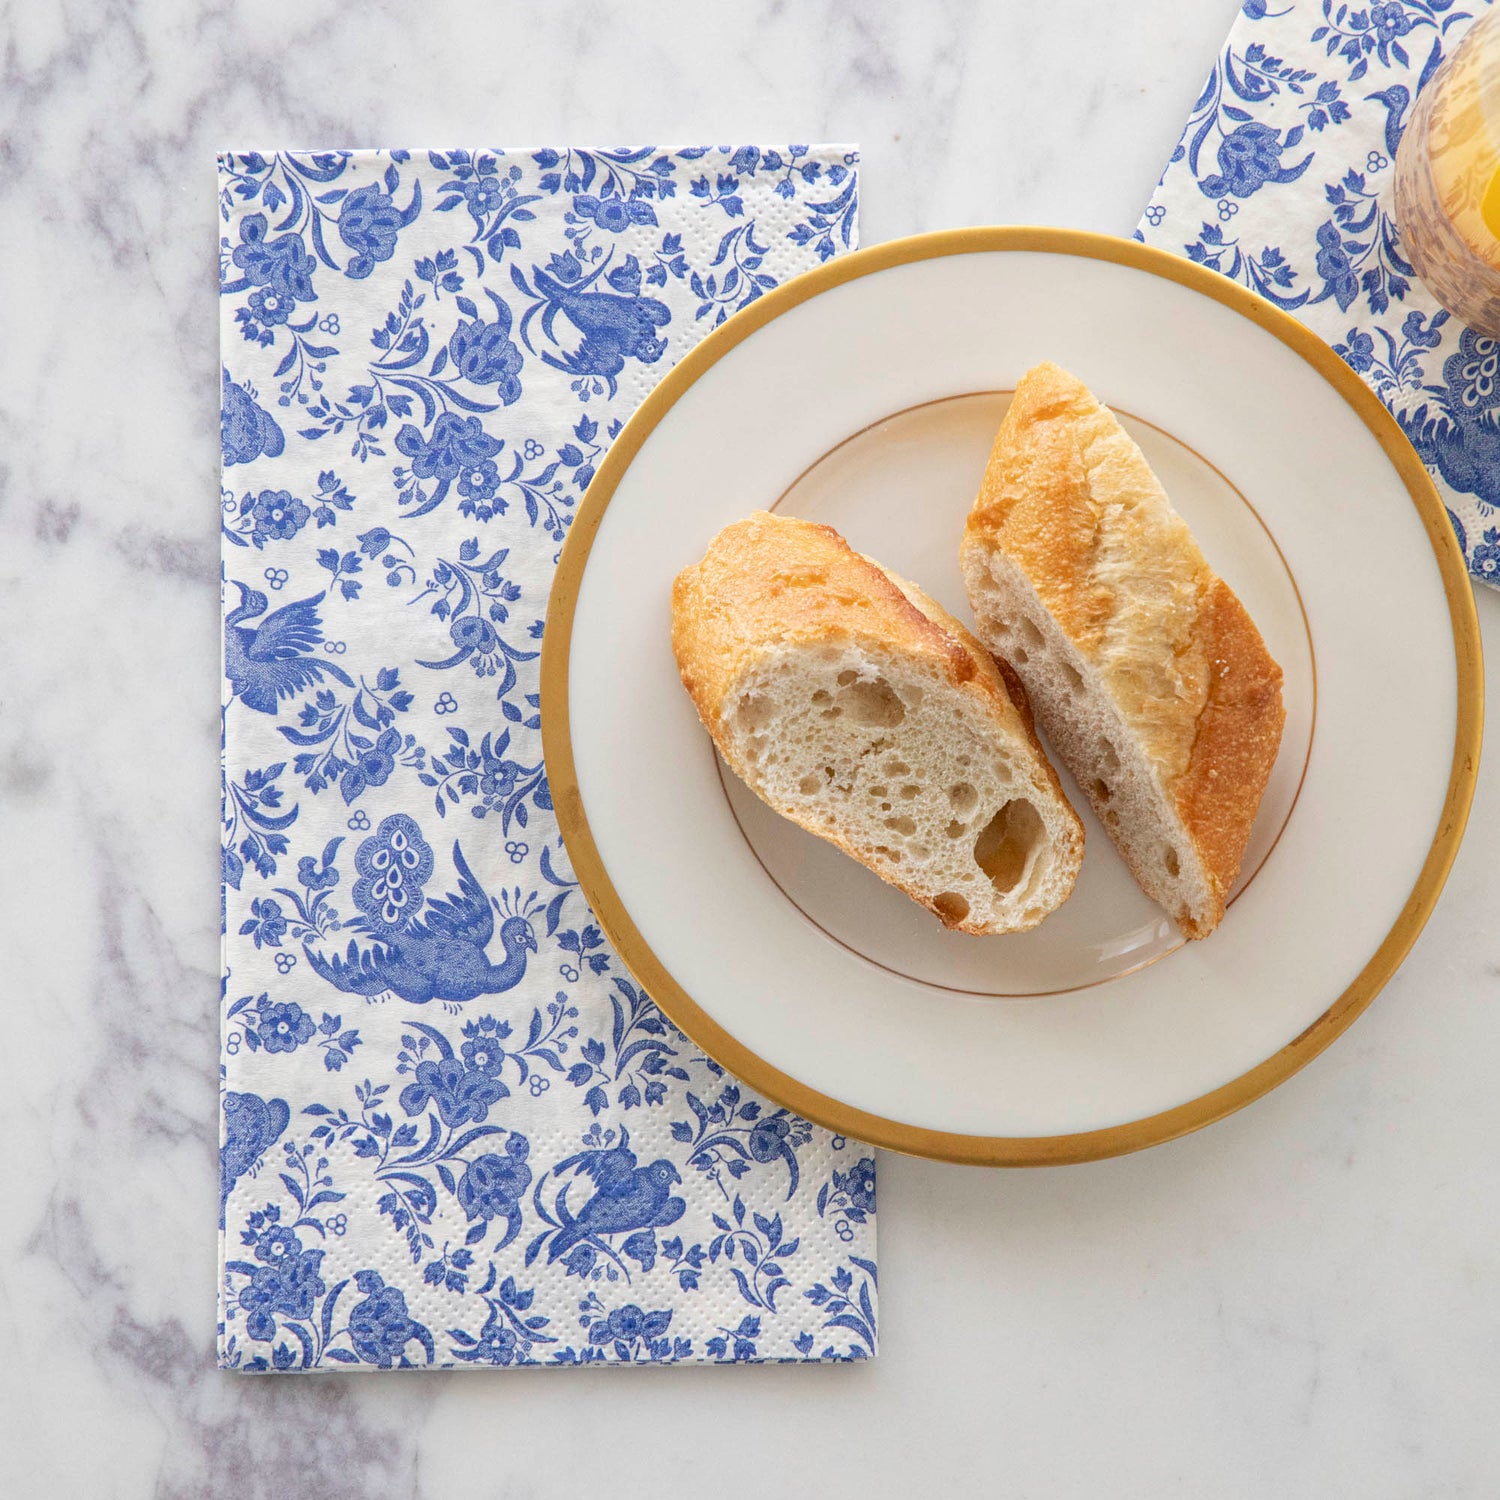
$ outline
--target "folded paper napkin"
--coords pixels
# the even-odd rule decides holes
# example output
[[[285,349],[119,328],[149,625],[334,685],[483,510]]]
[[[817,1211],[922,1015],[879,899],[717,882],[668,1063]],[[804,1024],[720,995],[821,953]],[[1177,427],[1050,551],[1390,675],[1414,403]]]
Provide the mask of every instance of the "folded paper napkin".
[[[856,153],[842,146],[758,148],[226,154],[220,160],[224,627],[224,946],[219,1363],[243,1370],[861,1358],[876,1352],[873,1154],[753,1095],[697,1050],[636,986],[591,919],[558,834],[539,746],[538,662],[547,596],[560,545],[599,459],[645,392],[703,334],[770,288],[856,243]]]
[[[1393,412],[1437,483],[1474,577],[1500,585],[1500,347],[1448,315],[1412,272],[1392,219],[1393,157],[1416,94],[1490,0],[1392,0],[1360,6],[1339,0],[1246,0],[1146,211],[1136,236],[1229,275],[1290,312],[1332,345]]]

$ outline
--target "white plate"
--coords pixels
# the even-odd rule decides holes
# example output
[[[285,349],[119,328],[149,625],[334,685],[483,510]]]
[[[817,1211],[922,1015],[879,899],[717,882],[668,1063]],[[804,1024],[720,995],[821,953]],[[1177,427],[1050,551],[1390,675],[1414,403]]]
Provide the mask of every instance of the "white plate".
[[[1418,460],[1376,399],[1333,353],[1291,319],[1220,276],[1133,243],[1062,231],[992,229],[923,236],[847,256],[769,295],[714,333],[663,381],[615,443],[570,533],[548,613],[542,707],[547,763],[565,840],[586,894],[623,959],[679,1025],[735,1073],[811,1118],[878,1144],[951,1159],[1011,1163],[1084,1159],[1136,1148],[1209,1122],[1278,1083],[1341,1032],[1391,974],[1429,914],[1458,844],[1471,795],[1480,733],[1479,649],[1469,584],[1440,503]],[[723,525],[761,507],[823,521],[967,618],[956,547],[996,426],[1018,375],[1044,358],[1070,368],[1123,417],[1214,565],[1243,599],[1285,672],[1287,729],[1232,906],[1212,938],[1190,945],[1140,892],[1090,814],[1084,871],[1072,900],[1034,932],[1004,939],[953,935],[872,874],[769,811],[720,765],[679,682],[669,643],[669,584]]]

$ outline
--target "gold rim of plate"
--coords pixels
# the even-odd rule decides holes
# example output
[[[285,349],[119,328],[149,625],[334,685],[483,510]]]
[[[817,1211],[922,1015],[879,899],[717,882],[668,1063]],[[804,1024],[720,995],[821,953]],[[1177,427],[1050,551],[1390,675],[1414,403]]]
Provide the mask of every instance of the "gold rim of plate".
[[[1318,1055],[1362,1012],[1404,960],[1436,904],[1461,841],[1475,786],[1482,733],[1483,688],[1480,638],[1471,584],[1443,504],[1416,452],[1374,393],[1326,344],[1293,317],[1231,280],[1165,251],[1099,233],[1009,225],[944,231],[895,240],[839,257],[769,292],[705,337],[654,388],[614,441],[587,492],[563,546],[547,610],[541,665],[541,712],[544,758],[559,825],[583,892],[612,945],[633,975],[680,1029],[718,1063],[773,1100],[838,1133],[906,1154],[976,1165],[1029,1166],[1089,1161],[1132,1152],[1197,1130],[1240,1109],[1284,1081]],[[1234,310],[1278,338],[1331,385],[1372,432],[1401,478],[1424,524],[1442,576],[1452,625],[1457,679],[1456,728],[1451,770],[1439,824],[1418,878],[1396,921],[1356,978],[1309,1027],[1277,1053],[1225,1085],[1169,1110],[1109,1128],[1054,1136],[998,1137],[936,1131],[866,1112],[811,1088],[751,1051],[718,1023],[680,986],[641,934],[617,893],[594,842],[576,775],[569,718],[568,677],[575,604],[596,533],[621,479],[648,437],[680,398],[724,356],[774,318],[838,285],[894,267],[934,258],[997,251],[1045,252],[1113,262],[1178,283]]]

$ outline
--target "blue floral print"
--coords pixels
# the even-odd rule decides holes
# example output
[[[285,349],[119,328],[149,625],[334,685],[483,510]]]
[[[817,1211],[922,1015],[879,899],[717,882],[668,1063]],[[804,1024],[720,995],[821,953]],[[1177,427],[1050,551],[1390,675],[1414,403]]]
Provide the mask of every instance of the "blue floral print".
[[[385,174],[383,185],[367,184],[352,191],[343,200],[338,219],[338,236],[355,254],[345,268],[345,274],[352,279],[367,279],[378,264],[390,260],[395,251],[398,232],[416,219],[421,209],[421,183],[413,187],[411,198],[405,209],[397,209],[391,195],[399,183],[399,171],[393,164]]]
[[[265,1229],[257,1238],[254,1247],[255,1266],[249,1284],[240,1293],[240,1305],[248,1311],[247,1332],[251,1337],[267,1340],[275,1336],[275,1314],[293,1319],[310,1317],[315,1300],[327,1289],[319,1272],[324,1251],[304,1248],[294,1232],[280,1227]]]
[[[584,899],[559,835],[541,747],[539,670],[550,576],[580,500],[637,401],[695,339],[788,279],[857,243],[857,156],[846,147],[779,146],[233,154],[220,161],[221,404],[224,685],[220,1364],[247,1372],[865,1358],[875,1350],[875,1159],[744,1088],[690,1043],[623,969]]]
[[[323,1066],[330,1071],[337,1071],[348,1061],[361,1040],[357,1028],[344,1029],[341,1017],[324,1012],[316,1027],[312,1018],[297,1002],[273,1002],[265,992],[258,996],[244,996],[232,1004],[226,1014],[227,1038],[238,1052],[240,1045],[246,1045],[253,1051],[264,1048],[267,1053],[291,1052],[314,1039],[323,1056]],[[277,970],[285,975],[295,966],[295,955],[278,954]]]
[[[290,1051],[311,1038],[314,1031],[312,1019],[294,1002],[268,1006],[260,1012],[259,1033],[267,1052]]]
[[[526,1138],[512,1134],[505,1156],[488,1152],[470,1163],[459,1180],[456,1195],[459,1205],[469,1220],[506,1219],[509,1228],[501,1244],[507,1244],[519,1230],[521,1219],[521,1204],[532,1179],[532,1171],[525,1163],[529,1148]]]
[[[251,293],[249,304],[261,321],[285,322],[296,302],[315,301],[317,294],[311,281],[317,263],[307,252],[300,235],[293,233],[270,236],[266,216],[251,213],[239,221],[239,245],[231,252],[230,259],[241,274],[240,281],[230,283],[229,289],[239,290],[246,286],[259,289]],[[274,310],[268,320],[261,310],[269,305]]]
[[[487,322],[476,316],[458,323],[449,341],[448,350],[456,368],[465,379],[475,384],[495,384],[502,403],[509,405],[521,398],[522,390],[518,375],[523,363],[522,355],[510,338],[511,316],[509,308],[490,288],[485,293],[494,305],[494,321]]]
[[[311,516],[311,508],[285,490],[262,490],[256,497],[246,496],[241,508],[241,515],[247,515],[252,523],[251,536],[252,543],[259,547],[269,540],[287,540],[296,534]]]
[[[416,507],[409,514],[420,517],[441,504],[454,480],[464,472],[473,486],[473,475],[482,472],[502,447],[502,442],[487,435],[476,417],[445,412],[437,417],[430,433],[424,434],[412,424],[404,424],[394,441],[398,451],[411,459],[410,473],[415,480],[436,480],[432,492],[424,492],[418,483],[403,488],[403,498]],[[403,471],[397,466],[398,483]]]
[[[1229,195],[1246,199],[1267,183],[1295,182],[1313,160],[1310,154],[1291,167],[1282,165],[1282,153],[1302,138],[1300,128],[1285,141],[1278,130],[1253,120],[1238,125],[1223,136],[1217,150],[1219,171],[1200,179],[1199,189],[1205,196],[1216,199]]]

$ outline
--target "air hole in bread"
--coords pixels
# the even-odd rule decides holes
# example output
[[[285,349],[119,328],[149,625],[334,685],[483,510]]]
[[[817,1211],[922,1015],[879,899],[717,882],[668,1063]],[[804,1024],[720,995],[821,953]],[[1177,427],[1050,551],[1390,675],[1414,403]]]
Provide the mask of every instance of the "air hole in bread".
[[[924,697],[924,689],[914,684],[909,684],[902,690],[904,698],[909,707],[916,708],[920,706]]]
[[[1104,815],[1104,821],[1109,828],[1113,829],[1118,827],[1120,821],[1118,812],[1113,809],[1108,809]]]
[[[819,690],[813,693],[811,700],[812,704],[820,707],[831,703],[831,696],[827,691]]]
[[[1001,895],[1007,894],[1016,888],[1024,877],[1045,831],[1041,816],[1033,804],[1025,799],[1014,799],[1003,804],[978,835],[974,848],[974,859]]]
[[[948,796],[954,812],[961,818],[968,818],[978,805],[978,793],[972,785],[966,782],[959,782],[948,788]]]
[[[1008,654],[1011,661],[1016,664],[1025,665],[1029,660],[1029,654],[1024,648],[1017,646],[1010,649]]]
[[[1109,740],[1105,739],[1101,741],[1101,767],[1108,774],[1118,769],[1120,764],[1118,753],[1114,745]]]
[[[887,801],[881,803],[881,812],[892,812],[892,804]]]
[[[831,720],[840,717],[843,711],[841,707],[836,706],[822,710],[820,717],[827,720]]]
[[[916,832],[916,824],[912,818],[902,815],[885,818],[885,827],[903,836],[910,836]]]
[[[857,678],[857,672],[851,669],[846,669],[839,674],[837,680],[839,686],[842,687],[852,684]]]
[[[1097,800],[1105,803],[1109,802],[1112,796],[1112,789],[1101,779],[1095,779],[1092,784],[1092,791]]]
[[[1178,877],[1180,873],[1180,865],[1178,853],[1175,848],[1168,847],[1165,853],[1164,862],[1168,874],[1174,878]]]
[[[903,800],[912,800],[918,796],[920,789],[916,784],[906,784],[901,787],[899,795]]]
[[[887,760],[883,768],[886,774],[894,779],[910,774],[910,767],[904,762],[895,758]]]
[[[1080,672],[1070,663],[1064,661],[1061,665],[1062,672],[1070,691],[1077,696],[1085,692],[1085,682]]]
[[[746,694],[741,696],[734,715],[735,726],[740,732],[753,736],[768,727],[776,716],[778,710],[773,700],[763,695]]]
[[[873,853],[883,857],[893,863],[900,863],[903,857],[901,852],[888,847],[876,845]]]
[[[929,857],[929,851],[926,846],[919,844],[908,844],[907,848],[908,852],[914,861],[921,862],[925,862]]]
[[[1043,644],[1043,635],[1033,622],[1024,618],[1019,623],[1018,631],[1020,638],[1026,647],[1033,649],[1040,649]]]
[[[798,784],[798,789],[804,796],[813,796],[821,792],[824,784],[823,779],[815,774],[810,774],[801,778]]]
[[[894,727],[904,721],[906,709],[900,698],[887,682],[880,678],[864,681],[852,681],[853,673],[840,673],[841,691],[838,698],[856,723],[874,727]],[[846,683],[845,677],[852,679]]]
[[[888,796],[888,788],[884,785],[872,785],[868,790],[868,794],[873,798],[882,798]]]
[[[963,837],[968,830],[968,824],[956,820],[949,822],[946,828],[947,836],[951,839],[957,839]]]
[[[952,892],[944,892],[937,895],[933,900],[934,911],[947,923],[954,924],[961,922],[968,916],[970,908],[967,900],[960,894]]]

